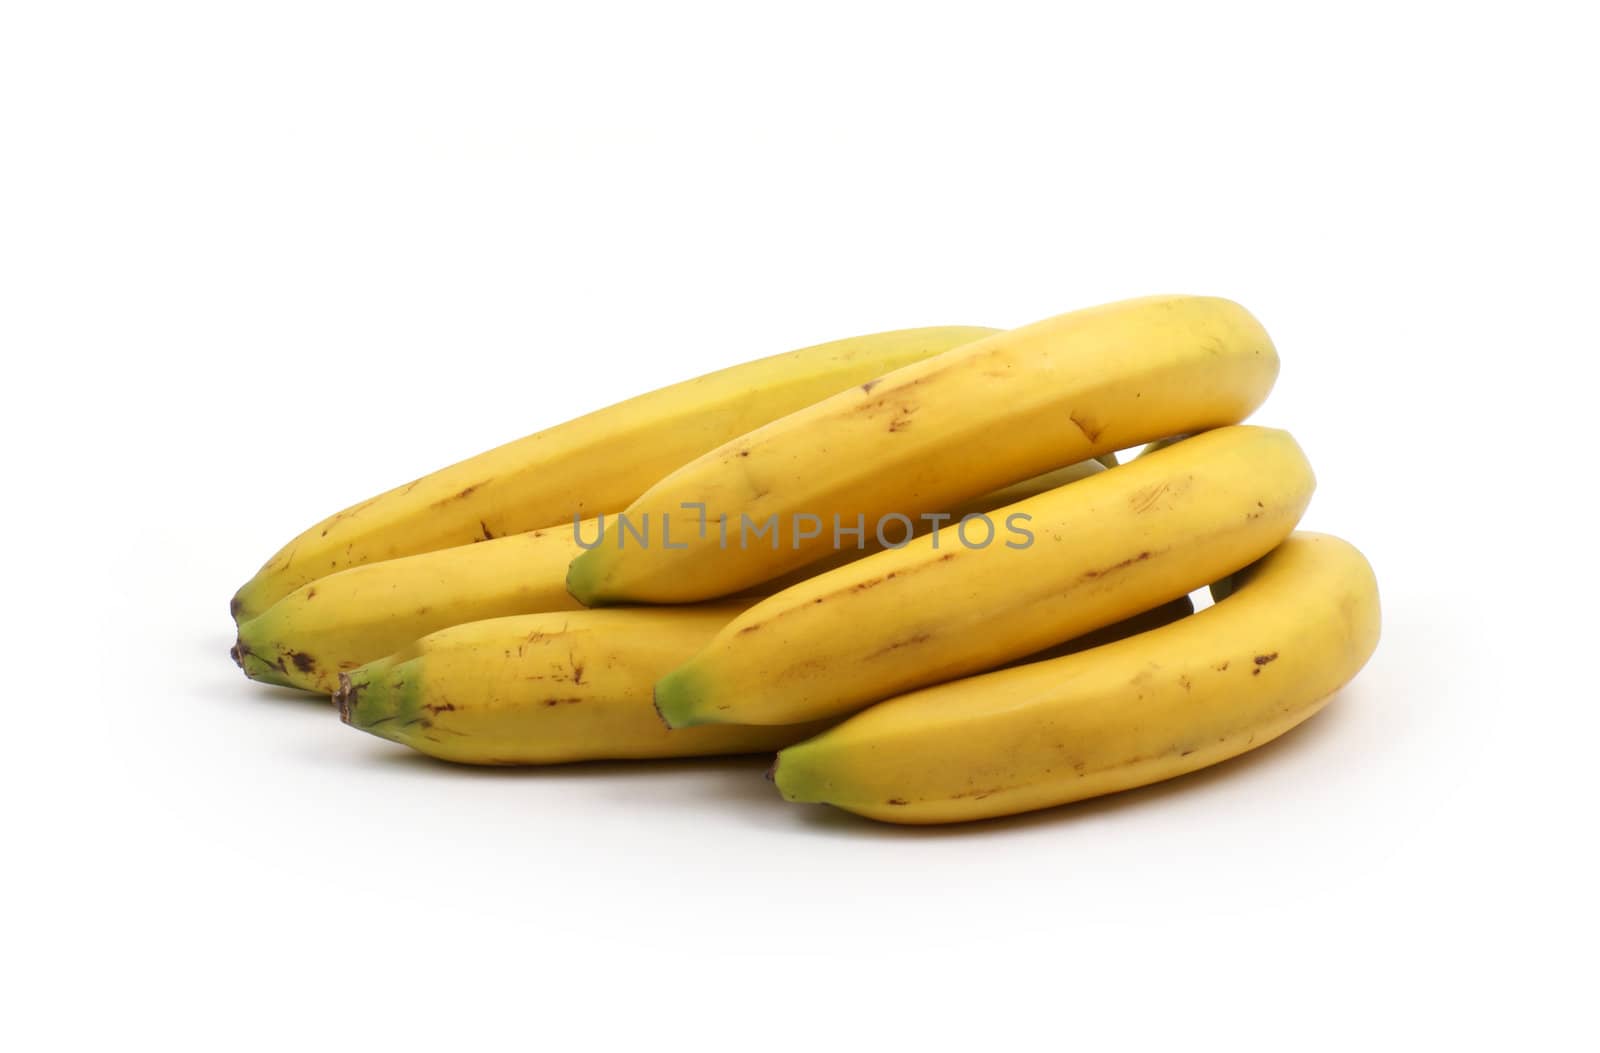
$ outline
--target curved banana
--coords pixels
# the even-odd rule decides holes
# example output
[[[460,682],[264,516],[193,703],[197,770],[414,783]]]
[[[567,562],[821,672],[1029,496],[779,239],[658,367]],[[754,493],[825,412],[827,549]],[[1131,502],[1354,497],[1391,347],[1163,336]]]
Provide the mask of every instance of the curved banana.
[[[1314,490],[1314,476],[1300,448],[1286,431],[1233,425],[1206,433],[1045,494],[999,509],[990,518],[997,531],[985,547],[978,529],[969,548],[950,530],[873,555],[799,583],[761,602],[735,619],[697,656],[661,679],[655,699],[665,721],[674,728],[706,723],[786,724],[847,714],[881,698],[995,667],[1186,594],[1263,556],[1294,529]]]
[[[455,625],[518,614],[569,610],[579,607],[564,587],[566,567],[581,550],[573,531],[593,538],[597,525],[590,521],[576,526],[568,524],[346,569],[303,586],[240,626],[233,656],[251,679],[330,694],[338,688],[338,674],[393,653],[422,636]]]
[[[251,679],[328,694],[338,689],[338,674],[391,654],[424,635],[459,624],[512,615],[577,609],[578,605],[564,585],[568,565],[582,550],[577,540],[597,537],[598,523],[589,520],[432,552],[348,568],[301,587],[240,627],[233,657]],[[988,511],[1104,470],[1093,459],[1014,485],[951,511],[954,518]],[[821,564],[795,572],[794,582],[864,555],[846,548]]]
[[[1079,654],[944,684],[883,702],[810,740],[781,751],[772,774],[779,789],[790,801],[823,802],[875,819],[901,823],[955,822],[1019,813],[1151,783],[1212,765],[1270,741],[1312,715],[1365,665],[1380,638],[1380,609],[1376,582],[1368,562],[1352,545],[1331,536],[1299,532],[1240,576],[1237,590],[1216,605],[1179,622]]]
[[[741,608],[738,604],[701,607],[568,612],[513,616],[461,625],[426,636],[405,650],[342,675],[335,702],[345,723],[445,760],[484,765],[546,764],[585,760],[672,757],[770,751],[817,733],[825,724],[754,728],[730,726],[674,731],[664,728],[651,704],[651,686],[660,674],[698,649]]]
[[[726,441],[788,413],[887,372],[996,332],[982,327],[936,327],[893,331],[828,343],[739,365],[636,397],[478,455],[339,512],[287,543],[232,599],[234,621],[247,621],[302,585],[345,568],[541,528],[625,507],[661,476]]]
[[[1072,313],[999,334],[862,384],[733,440],[668,475],[608,522],[604,542],[575,560],[567,582],[574,595],[585,604],[690,602],[732,594],[813,561],[838,540],[834,526],[875,528],[886,516],[916,517],[1046,470],[1180,432],[1198,431],[1240,421],[1264,399],[1279,370],[1275,348],[1258,322],[1238,304],[1216,298],[1166,296],[1128,301]]]

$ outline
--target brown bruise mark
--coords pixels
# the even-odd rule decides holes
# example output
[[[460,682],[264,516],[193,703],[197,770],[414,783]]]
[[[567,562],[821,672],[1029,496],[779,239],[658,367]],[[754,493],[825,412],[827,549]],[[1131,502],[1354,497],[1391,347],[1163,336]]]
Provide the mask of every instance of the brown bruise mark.
[[[1150,550],[1145,550],[1133,557],[1128,558],[1108,567],[1086,571],[1081,577],[1085,580],[1093,580],[1151,558],[1153,554]]]
[[[316,588],[312,585],[307,591],[305,599],[309,602],[310,600],[314,599],[317,594]]]
[[[1135,493],[1129,500],[1135,514],[1140,514],[1150,511],[1167,492],[1169,487],[1168,482],[1163,481],[1154,486],[1143,488]]]
[[[885,392],[885,394],[872,401],[853,408],[852,412],[868,416],[888,405],[892,401],[902,398],[913,389],[934,379],[934,375],[926,375],[902,384]],[[875,386],[883,378],[877,378],[862,387],[870,394],[870,386]],[[912,405],[912,412],[916,408]]]
[[[927,632],[920,632],[894,642],[866,656],[868,660],[882,656],[903,648],[915,646],[926,642],[932,638],[932,634]]]
[[[1256,655],[1253,660],[1256,666],[1264,666],[1275,660],[1279,657],[1279,653],[1275,651],[1271,653]]]
[[[912,422],[911,418],[918,409],[913,406],[902,406],[895,417],[890,420],[887,429],[890,433],[897,433],[909,428]]]
[[[303,652],[288,652],[286,657],[293,663],[296,669],[302,673],[310,673],[315,667],[315,661],[311,656]],[[282,669],[282,658],[279,664]]]
[[[572,696],[567,697],[547,698],[544,702],[545,707],[554,707],[562,705],[575,704],[585,701],[584,697]]]
[[[351,712],[355,705],[359,694],[367,685],[355,686],[348,675],[341,672],[338,676],[338,687],[333,696],[333,701],[338,711],[341,722],[351,724]],[[392,719],[392,717],[387,717],[383,720]]]
[[[870,394],[875,387],[881,382],[882,378],[875,378],[864,383],[860,387],[861,391],[866,394]]]
[[[516,653],[518,658],[523,657],[528,646],[535,644],[542,640],[546,634],[543,631],[535,629],[528,635],[524,641],[518,644]],[[529,679],[541,679],[544,677],[529,677]],[[509,651],[506,657],[510,657]]]
[[[457,708],[453,703],[445,702],[425,704],[422,708],[425,713],[435,714],[445,712],[454,712]]]
[[[904,806],[908,804],[908,801],[904,799],[896,797],[897,798],[891,798],[886,801],[886,804],[892,806]]]
[[[569,652],[569,663],[571,667],[571,681],[576,685],[582,685],[585,665],[577,659],[574,652]]]
[[[484,541],[493,540],[495,536],[491,531],[484,520],[480,520],[480,528],[482,533],[482,537],[474,540],[482,540]]]
[[[1098,427],[1083,419],[1075,411],[1069,414],[1069,419],[1091,443],[1097,442],[1103,431],[1103,427]]]
[[[1219,664],[1213,666],[1214,669],[1219,672],[1225,672],[1230,666],[1230,661],[1224,661]]]

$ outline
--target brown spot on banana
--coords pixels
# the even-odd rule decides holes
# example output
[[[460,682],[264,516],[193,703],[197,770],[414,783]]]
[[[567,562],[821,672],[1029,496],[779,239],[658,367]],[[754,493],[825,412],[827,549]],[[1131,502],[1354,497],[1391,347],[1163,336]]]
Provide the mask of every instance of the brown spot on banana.
[[[925,632],[920,632],[908,637],[894,642],[868,655],[866,659],[870,660],[903,648],[917,645],[926,642],[931,639],[931,633]]]
[[[1082,576],[1082,580],[1094,580],[1132,565],[1149,559],[1156,553],[1146,550],[1133,557],[1130,557],[1108,567],[1086,571]]]
[[[1167,480],[1153,486],[1141,489],[1131,496],[1130,505],[1136,514],[1141,514],[1151,510],[1168,490],[1169,486]]]

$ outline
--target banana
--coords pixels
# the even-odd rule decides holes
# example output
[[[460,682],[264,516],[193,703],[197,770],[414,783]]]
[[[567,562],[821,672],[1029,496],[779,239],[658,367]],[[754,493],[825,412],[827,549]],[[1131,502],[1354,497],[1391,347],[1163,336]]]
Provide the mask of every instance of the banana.
[[[1040,809],[1164,780],[1211,765],[1267,743],[1312,715],[1362,668],[1376,648],[1380,632],[1379,592],[1370,565],[1352,545],[1332,536],[1299,532],[1238,577],[1237,589],[1220,603],[1176,623],[1078,654],[948,683],[883,702],[818,736],[780,752],[772,774],[780,793],[791,801],[824,802],[873,819],[912,824],[958,822]]]
[[[957,505],[947,512],[912,521],[908,537],[913,538],[927,535],[942,527],[946,532],[969,516],[987,515],[1002,507],[1041,494],[1106,470],[1102,460],[1094,458],[1030,478]],[[770,595],[822,573],[853,562],[869,554],[898,546],[898,538],[888,545],[875,536],[864,535],[860,547],[846,546],[827,553],[823,558],[775,579],[760,584],[740,595]],[[586,532],[585,538],[596,536]]]
[[[564,585],[568,565],[582,550],[576,538],[595,538],[599,525],[593,520],[566,525],[345,569],[303,586],[240,626],[233,657],[251,679],[328,694],[338,689],[338,674],[395,652],[421,636],[455,625],[511,615],[568,610],[579,607]],[[968,514],[980,514],[1104,470],[1092,459],[1009,487],[952,510],[954,521]],[[795,571],[794,582],[865,554],[847,547],[816,566]]]
[[[756,728],[729,726],[670,731],[662,725],[651,703],[651,684],[667,669],[690,655],[742,608],[737,604],[698,607],[564,612],[513,616],[456,626],[424,637],[403,651],[344,674],[334,700],[344,722],[438,758],[462,763],[493,765],[548,764],[582,760],[672,757],[770,751],[818,733],[826,724]]]
[[[330,694],[338,688],[338,674],[393,653],[422,636],[455,625],[518,614],[571,610],[579,606],[563,585],[567,566],[581,550],[573,531],[592,538],[598,525],[590,521],[576,525],[565,524],[488,541],[353,567],[304,585],[240,627],[233,656],[251,679]]]
[[[1118,622],[1089,632],[1027,656],[1004,667],[1041,661],[1076,653],[1157,628],[1180,620],[1193,614],[1195,609],[1191,596],[1184,595],[1145,611],[1140,612]]]
[[[1294,529],[1314,490],[1314,476],[1300,448],[1286,431],[1240,425],[1213,430],[1066,486],[996,510],[992,537],[975,528],[970,539],[947,529],[806,580],[765,599],[729,623],[704,650],[660,680],[654,695],[664,720],[675,728],[707,723],[784,724],[844,715],[882,698],[995,667],[1186,594],[1265,555]]]
[[[574,560],[567,585],[584,605],[691,602],[732,594],[815,560],[847,530],[863,525],[871,533],[888,517],[915,517],[1050,469],[1180,432],[1198,431],[1240,421],[1264,399],[1278,373],[1277,355],[1265,331],[1244,308],[1223,299],[1165,296],[1117,303],[1061,316],[984,339],[861,384],[722,445],[664,478],[609,522],[601,544]]]
[[[659,478],[688,461],[753,428],[877,376],[996,332],[982,327],[938,327],[894,331],[828,343],[735,366],[619,403],[462,461],[337,513],[291,540],[234,596],[231,609],[236,623],[248,620],[300,586],[347,567],[416,554],[546,527],[623,508]]]

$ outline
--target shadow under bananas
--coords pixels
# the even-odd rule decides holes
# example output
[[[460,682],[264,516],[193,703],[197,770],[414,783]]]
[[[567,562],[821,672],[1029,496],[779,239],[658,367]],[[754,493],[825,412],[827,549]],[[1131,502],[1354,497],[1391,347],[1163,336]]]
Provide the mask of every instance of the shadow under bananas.
[[[299,703],[314,709],[322,708],[330,710],[337,720],[337,712],[333,711],[328,696],[286,687],[254,681],[247,681],[248,686],[242,696],[250,701],[279,705]],[[229,694],[240,694],[235,688]]]
[[[607,779],[619,776],[646,778],[669,774],[690,775],[726,775],[730,780],[753,781],[775,795],[772,787],[761,779],[761,774],[772,765],[772,756],[760,754],[627,760],[595,760],[543,765],[472,765],[443,760],[403,747],[375,741],[371,752],[364,754],[357,764],[370,770],[400,772],[410,776],[418,775],[491,780],[542,779]]]

